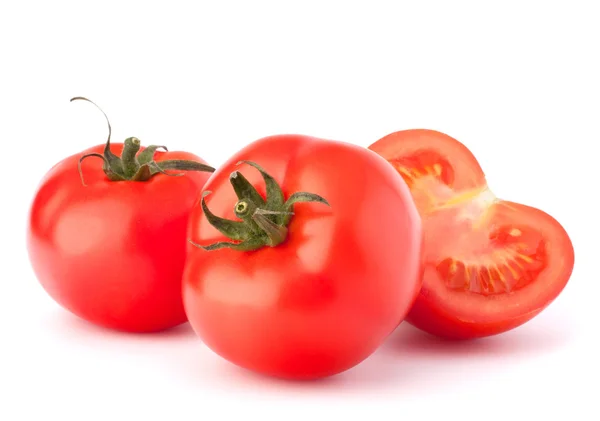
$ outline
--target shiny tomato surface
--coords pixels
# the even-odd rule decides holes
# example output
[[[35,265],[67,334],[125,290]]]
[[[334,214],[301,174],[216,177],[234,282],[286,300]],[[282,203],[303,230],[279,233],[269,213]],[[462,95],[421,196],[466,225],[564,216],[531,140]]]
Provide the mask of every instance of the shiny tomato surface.
[[[370,148],[388,160],[410,187],[423,221],[424,239],[424,264],[423,287],[407,319],[412,324],[430,333],[447,338],[466,339],[493,335],[508,331],[530,320],[555,300],[567,284],[574,266],[574,249],[568,234],[558,221],[542,210],[498,198],[490,191],[481,167],[472,153],[459,141],[445,134],[431,130],[418,129],[395,132],[374,143]]]
[[[110,181],[103,172],[101,160],[89,159],[82,162],[82,170],[87,186],[83,185],[78,172],[78,162],[81,156],[90,152],[102,153],[104,144],[64,159],[48,172],[39,186],[31,207],[28,230],[28,249],[33,269],[44,289],[62,306],[81,318],[98,325],[119,330],[141,332],[162,330],[186,322],[181,293],[181,281],[186,251],[186,231],[189,214],[199,192],[211,173],[203,172],[188,172],[180,178],[159,174],[146,181]],[[182,152],[156,152],[156,161],[171,159],[186,159],[204,163],[198,156]],[[117,155],[121,154],[123,144],[112,144],[111,149]]]
[[[275,247],[266,246],[254,251],[223,249],[208,251],[190,245],[184,276],[184,303],[191,325],[208,347],[232,363],[257,372],[284,378],[311,379],[337,374],[354,366],[374,352],[406,316],[420,287],[420,264],[422,236],[419,215],[406,184],[385,160],[367,149],[344,143],[297,135],[283,135],[264,138],[250,144],[232,157],[214,173],[203,189],[212,193],[205,198],[212,214],[235,221],[234,207],[238,199],[230,183],[230,174],[239,170],[265,197],[265,184],[259,172],[247,164],[236,165],[241,159],[258,163],[280,184],[286,198],[298,191],[315,193],[326,199],[330,206],[319,203],[296,203],[286,240]],[[206,244],[228,240],[208,222],[198,204],[191,214],[189,236],[195,243]]]

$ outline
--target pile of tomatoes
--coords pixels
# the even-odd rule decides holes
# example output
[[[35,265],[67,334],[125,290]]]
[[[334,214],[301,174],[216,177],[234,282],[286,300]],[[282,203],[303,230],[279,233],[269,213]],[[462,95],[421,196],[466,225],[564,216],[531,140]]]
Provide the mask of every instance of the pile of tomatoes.
[[[28,250],[35,273],[46,292],[65,309],[94,324],[127,332],[156,332],[187,322],[211,350],[234,364],[267,375],[298,379],[320,378],[346,371],[370,356],[403,321],[443,338],[471,339],[500,334],[523,324],[545,309],[565,288],[574,267],[574,249],[568,235],[555,219],[541,210],[497,198],[489,189],[481,166],[466,146],[446,134],[426,129],[405,130],[387,135],[366,148],[346,143],[300,135],[267,136],[247,145],[215,170],[193,153],[167,151],[165,146],[142,147],[136,137],[111,145],[109,132],[107,143],[69,157],[52,167],[40,184],[31,207],[28,232]]]

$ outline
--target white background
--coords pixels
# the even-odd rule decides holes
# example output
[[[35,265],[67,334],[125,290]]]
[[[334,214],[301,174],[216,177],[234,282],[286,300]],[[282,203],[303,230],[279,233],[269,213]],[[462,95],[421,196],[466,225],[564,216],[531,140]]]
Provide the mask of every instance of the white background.
[[[594,263],[598,261],[598,123],[600,116],[599,16],[593,2],[437,2],[263,2],[126,2],[3,1],[0,6],[0,134],[3,147],[1,211],[1,275],[0,420],[121,420],[314,419],[526,419],[524,413],[541,420],[547,413],[580,420],[600,420],[597,403],[599,366],[598,307],[600,277]],[[471,343],[444,344],[403,325],[373,357],[342,375],[317,383],[282,382],[249,374],[218,358],[196,338],[188,325],[160,335],[125,335],[95,328],[66,313],[43,292],[30,269],[25,248],[26,214],[38,181],[51,166],[64,157],[104,141],[106,130],[102,116],[88,104],[67,101],[80,94],[98,102],[112,119],[114,141],[137,135],[146,145],[154,143],[195,152],[216,166],[249,141],[271,134],[295,132],[368,145],[391,131],[420,127],[442,130],[464,142],[478,158],[496,195],[542,208],[558,219],[569,232],[575,245],[576,265],[570,283],[559,298],[535,320],[507,334]]]

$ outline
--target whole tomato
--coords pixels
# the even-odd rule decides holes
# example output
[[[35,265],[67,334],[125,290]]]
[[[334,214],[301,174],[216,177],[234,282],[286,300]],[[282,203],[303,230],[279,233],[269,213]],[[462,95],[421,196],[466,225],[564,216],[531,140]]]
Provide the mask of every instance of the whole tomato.
[[[209,348],[234,364],[259,373],[285,378],[312,379],[336,374],[355,366],[374,352],[406,316],[420,287],[421,225],[418,213],[407,186],[385,160],[367,149],[340,142],[297,135],[282,135],[263,138],[248,145],[219,168],[205,185],[202,200],[192,211],[189,229],[190,242],[183,283],[184,306],[192,327]]]
[[[214,170],[196,156],[185,152],[158,152],[159,146],[150,146],[142,150],[139,139],[129,138],[122,144],[110,144],[110,123],[107,143],[66,158],[53,167],[42,180],[31,206],[27,236],[28,251],[34,271],[44,289],[59,304],[81,318],[98,325],[124,331],[143,332],[163,330],[187,321],[181,295],[181,281],[186,251],[186,230],[188,217],[199,191]],[[200,172],[173,173],[169,170],[191,170]],[[103,162],[93,161],[90,157],[100,158]]]

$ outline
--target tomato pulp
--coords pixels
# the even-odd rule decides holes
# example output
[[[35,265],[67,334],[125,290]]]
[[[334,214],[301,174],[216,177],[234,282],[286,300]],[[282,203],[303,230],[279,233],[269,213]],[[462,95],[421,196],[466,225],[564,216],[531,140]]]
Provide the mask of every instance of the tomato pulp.
[[[234,364],[260,373],[284,378],[311,379],[332,375],[347,370],[368,357],[403,320],[420,288],[420,258],[422,235],[419,215],[406,185],[384,159],[366,149],[344,143],[297,135],[282,135],[264,138],[246,146],[217,170],[205,186],[205,203],[197,205],[191,214],[189,236],[196,245],[190,245],[184,275],[184,304],[191,325],[208,347]],[[328,203],[295,203],[284,241],[272,246],[254,247],[250,240],[246,251],[222,247],[207,252],[200,247],[231,240],[210,222],[207,213],[241,223],[239,215],[247,211],[247,196],[257,203],[269,198],[277,187],[266,187],[266,180],[259,170],[241,161],[259,164],[281,188],[284,200],[288,200],[298,192],[310,192],[324,198]],[[258,191],[236,194],[245,189],[242,178]]]
[[[37,190],[30,211],[27,238],[29,255],[34,271],[42,286],[54,300],[74,314],[97,325],[125,331],[139,332],[158,331],[186,322],[181,293],[181,281],[186,251],[187,221],[197,195],[212,171],[198,156],[184,152],[157,152],[154,146],[141,150],[138,138],[129,138],[123,143],[110,145],[110,133],[107,144],[95,147],[62,160],[47,173]],[[161,173],[172,170],[194,170],[172,176]],[[80,160],[91,155],[104,161],[89,159]]]
[[[423,287],[407,319],[410,323],[427,332],[447,338],[476,338],[502,333],[523,324],[541,312],[562,292],[570,277],[574,264],[574,250],[568,234],[554,218],[539,209],[497,198],[489,189],[483,171],[475,157],[462,143],[447,135],[433,130],[418,129],[396,132],[386,136],[368,147],[389,161],[409,186],[422,218],[424,234],[424,255]]]

